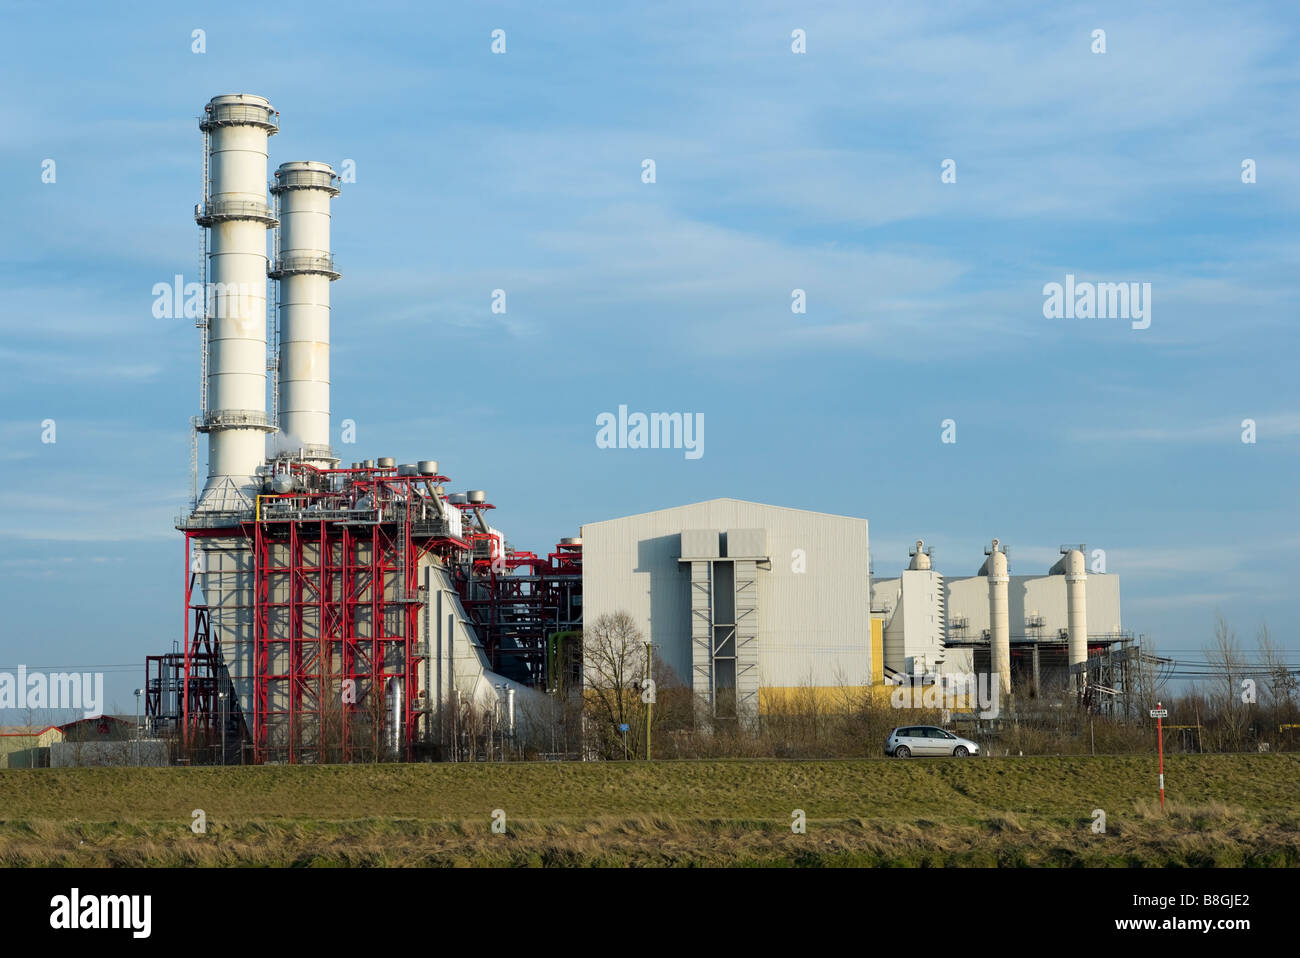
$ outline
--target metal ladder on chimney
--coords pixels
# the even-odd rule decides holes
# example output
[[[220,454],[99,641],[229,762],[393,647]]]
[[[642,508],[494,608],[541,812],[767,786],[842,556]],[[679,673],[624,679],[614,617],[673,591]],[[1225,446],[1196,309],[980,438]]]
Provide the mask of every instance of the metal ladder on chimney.
[[[278,281],[268,276],[267,300],[269,307],[269,321],[268,350],[266,366],[271,383],[271,423],[278,426],[280,421],[279,412],[280,395],[279,380],[280,317],[278,307]],[[280,196],[277,192],[274,196],[274,207],[275,225],[273,229],[271,261],[272,269],[278,269],[278,262],[280,246]]]
[[[190,454],[190,468],[193,503],[191,507],[197,509],[198,428],[206,419],[208,410],[207,391],[209,330],[207,270],[209,247],[209,234],[207,226],[201,226],[199,281],[201,304],[200,314],[196,317],[195,324],[200,333],[199,415],[191,419]],[[202,136],[202,210],[206,213],[210,203],[210,133],[204,129]]]

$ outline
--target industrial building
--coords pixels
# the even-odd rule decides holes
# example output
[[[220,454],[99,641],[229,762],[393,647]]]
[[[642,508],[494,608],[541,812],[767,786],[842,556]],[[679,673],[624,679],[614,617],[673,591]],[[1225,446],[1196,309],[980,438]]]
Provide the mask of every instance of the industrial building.
[[[281,162],[268,181],[270,138],[280,133],[280,114],[262,97],[235,93],[211,99],[200,122],[204,190],[193,216],[201,230],[199,412],[191,421],[192,502],[176,524],[184,536],[184,631],[170,651],[146,658],[145,707],[153,730],[243,761],[310,762],[453,757],[472,750],[482,722],[511,733],[582,687],[582,624],[608,612],[628,612],[674,674],[713,718],[753,718],[791,689],[869,688],[946,671],[990,670],[1011,688],[1090,690],[1089,663],[1122,641],[1117,577],[1088,574],[1076,549],[1045,575],[1009,576],[1006,552],[995,539],[976,575],[945,580],[920,542],[899,577],[872,582],[867,520],[724,498],[587,524],[543,555],[513,549],[491,515],[496,510],[483,490],[448,492],[450,480],[433,457],[405,463],[386,457],[342,463],[331,443],[330,289],[341,276],[331,249],[331,209],[342,190],[333,168],[320,161]],[[207,436],[207,476],[198,488],[199,435]],[[1119,684],[1108,665],[1104,681]]]
[[[1009,575],[1009,549],[994,538],[974,576],[946,577],[934,567],[933,552],[920,539],[910,551],[908,564],[898,577],[873,580],[871,587],[872,614],[882,622],[886,674],[914,678],[943,673],[990,673],[998,676],[1003,696],[1013,691],[1030,698],[1050,690],[1092,688],[1105,694],[1124,682],[1114,674],[1125,667],[1133,637],[1121,629],[1118,575],[1086,571],[1086,546],[1061,546],[1062,559],[1041,575]],[[1087,678],[1090,659],[1097,675]]]
[[[51,725],[0,726],[0,768],[68,767],[76,765],[137,764],[141,753],[132,751],[138,744],[137,724],[133,716],[100,715]],[[150,743],[156,752],[158,743]],[[166,764],[163,750],[164,761],[150,764]]]
[[[716,500],[583,525],[585,611],[590,622],[605,613],[627,612],[676,676],[714,717],[755,717],[797,689],[818,693],[902,683],[929,683],[946,676],[997,675],[1003,702],[1014,690],[1024,701],[1048,692],[1117,692],[1131,636],[1121,630],[1118,576],[1086,572],[1082,558],[1087,549],[1062,547],[1063,560],[1041,575],[1009,575],[1007,548],[994,538],[975,576],[947,578],[932,565],[933,551],[918,540],[898,578],[871,579],[867,520],[729,499]]]
[[[631,614],[659,657],[716,717],[753,716],[760,710],[760,689],[769,697],[794,687],[865,686],[871,684],[868,521],[727,498],[582,525],[584,560],[583,591],[588,621],[619,610]]]
[[[52,745],[63,740],[64,736],[63,730],[58,726],[17,725],[13,726],[0,726],[0,768],[29,768],[48,767],[50,763],[49,753]]]

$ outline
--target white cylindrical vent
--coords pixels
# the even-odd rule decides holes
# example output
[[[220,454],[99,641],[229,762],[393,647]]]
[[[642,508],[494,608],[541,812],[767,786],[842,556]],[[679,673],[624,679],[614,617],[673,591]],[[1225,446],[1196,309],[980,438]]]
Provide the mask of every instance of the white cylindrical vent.
[[[987,565],[989,588],[991,670],[999,684],[1001,694],[1005,697],[1011,693],[1011,668],[1009,638],[1009,619],[1008,596],[1009,579],[1006,555],[1000,548],[999,540],[994,538]]]
[[[272,191],[278,197],[280,226],[278,255],[271,275],[279,281],[280,342],[279,353],[279,410],[280,446],[287,451],[302,448],[305,458],[330,466],[335,462],[330,446],[330,283],[339,277],[330,250],[331,199],[339,193],[336,174],[328,164],[309,160],[280,164]]]
[[[404,718],[401,686],[396,678],[389,678],[385,694],[385,702],[387,714],[387,730],[388,746],[391,754],[397,754],[401,751],[403,736],[403,718]]]
[[[276,223],[266,197],[267,139],[278,130],[278,117],[266,98],[240,94],[215,97],[207,104],[200,128],[209,135],[209,189],[195,219],[209,231],[208,298],[207,414],[199,428],[208,433],[209,469],[199,509],[230,511],[249,508],[258,486],[254,475],[265,459],[265,433],[273,428],[266,415],[266,230]]]
[[[1069,662],[1071,667],[1082,666],[1087,661],[1086,562],[1083,553],[1077,549],[1071,549],[1065,556],[1064,564],[1067,598]],[[1075,684],[1080,687],[1087,684],[1086,673],[1080,670]]]

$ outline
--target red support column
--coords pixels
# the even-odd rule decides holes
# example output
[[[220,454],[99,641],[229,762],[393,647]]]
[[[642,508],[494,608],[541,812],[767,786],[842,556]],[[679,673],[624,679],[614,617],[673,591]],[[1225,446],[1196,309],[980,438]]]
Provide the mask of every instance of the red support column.
[[[254,541],[254,676],[253,713],[253,740],[255,761],[262,762],[266,758],[267,680],[268,660],[267,649],[269,608],[266,600],[269,595],[269,552],[263,524],[259,521],[255,524]]]
[[[326,522],[321,520],[318,531],[318,561],[319,565],[317,606],[318,630],[316,690],[316,721],[318,745],[318,762],[326,762],[326,739],[329,732],[327,719],[328,697],[326,663],[330,653],[332,630],[329,618],[329,602],[328,573],[330,558],[330,550]]]
[[[302,623],[301,604],[301,585],[303,573],[303,555],[297,522],[290,522],[288,547],[289,565],[287,588],[288,616],[285,654],[286,668],[285,695],[286,709],[288,758],[289,764],[297,764],[296,719],[301,707],[301,685],[300,680]]]

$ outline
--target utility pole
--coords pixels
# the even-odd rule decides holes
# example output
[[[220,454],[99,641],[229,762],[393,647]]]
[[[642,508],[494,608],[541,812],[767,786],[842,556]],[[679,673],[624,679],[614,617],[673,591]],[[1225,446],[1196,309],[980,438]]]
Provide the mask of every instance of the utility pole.
[[[140,759],[140,736],[141,728],[140,713],[141,697],[144,693],[145,689],[134,689],[137,707],[136,712],[135,747],[134,746],[135,755],[135,762],[138,766]]]

